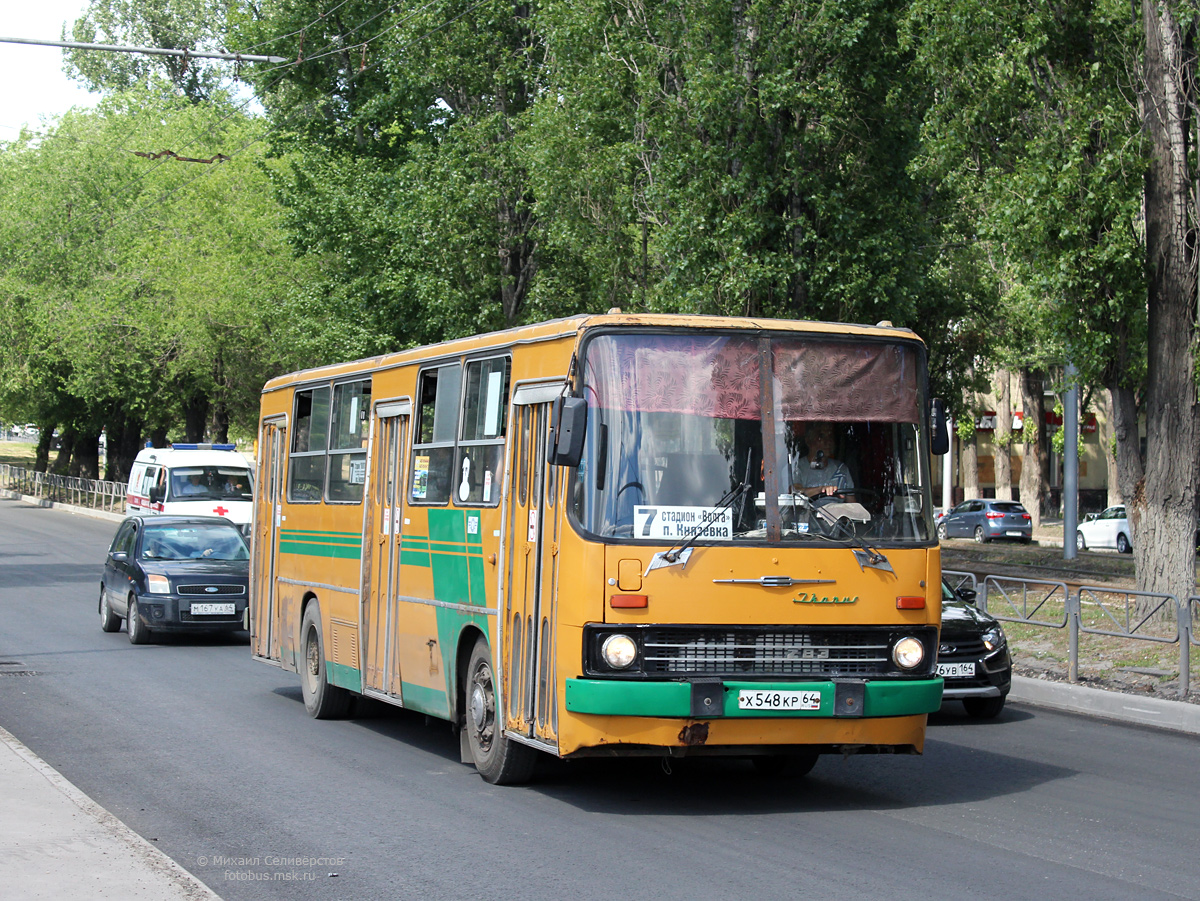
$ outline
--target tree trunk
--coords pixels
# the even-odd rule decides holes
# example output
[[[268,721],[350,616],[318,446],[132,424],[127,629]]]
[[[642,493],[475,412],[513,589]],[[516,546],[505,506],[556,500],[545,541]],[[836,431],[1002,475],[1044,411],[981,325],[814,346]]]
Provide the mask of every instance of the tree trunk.
[[[48,423],[40,425],[39,439],[36,447],[34,469],[35,471],[44,473],[48,471],[52,439],[55,423]]]
[[[1098,424],[1097,438],[1106,470],[1106,507],[1120,504],[1124,501],[1119,482],[1119,474],[1116,459],[1114,438],[1115,434],[1115,413],[1110,391],[1096,393],[1097,417]]]
[[[996,375],[997,414],[995,428],[993,433],[995,498],[1007,500],[1012,499],[1011,449],[1012,436],[1011,375],[1007,369],[1000,369]]]
[[[1024,367],[1020,378],[1024,424],[1022,432],[1022,469],[1020,477],[1021,500],[1031,516],[1032,527],[1040,527],[1048,483],[1048,458],[1045,419],[1045,404],[1042,372]]]
[[[77,434],[74,429],[64,429],[59,439],[59,448],[57,458],[49,471],[55,475],[69,475]]]
[[[1122,474],[1122,489],[1131,480],[1133,490],[1125,493],[1131,520],[1139,590],[1185,598],[1196,592],[1194,535],[1197,509],[1197,483],[1200,478],[1200,411],[1197,406],[1193,349],[1196,338],[1196,231],[1191,209],[1190,136],[1195,110],[1196,61],[1192,47],[1187,46],[1172,3],[1143,0],[1142,10],[1145,33],[1145,84],[1141,107],[1144,128],[1150,140],[1150,159],[1145,182],[1145,207],[1148,283],[1148,346],[1145,400],[1146,451],[1144,477],[1133,480],[1133,474]]]
[[[190,443],[199,443],[204,441],[210,404],[208,398],[201,394],[194,394],[185,401],[183,408],[185,423],[185,440]]]
[[[133,462],[141,448],[141,439],[143,422],[139,419],[127,415],[122,409],[114,413],[107,424],[107,457],[105,478],[110,481],[127,482]]]
[[[971,437],[961,441],[960,460],[960,475],[964,492],[963,499],[981,497],[979,478],[978,455],[978,443],[973,429]]]
[[[71,475],[87,479],[99,479],[99,431],[89,428],[77,434],[76,440],[73,448]]]

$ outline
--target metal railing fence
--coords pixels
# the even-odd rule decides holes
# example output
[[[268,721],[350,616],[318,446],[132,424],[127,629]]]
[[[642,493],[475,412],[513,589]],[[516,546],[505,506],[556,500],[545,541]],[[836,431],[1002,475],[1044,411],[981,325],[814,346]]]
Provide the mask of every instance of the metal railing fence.
[[[50,474],[8,464],[0,464],[0,487],[26,495],[53,502],[69,504],[120,514],[125,512],[126,487],[124,483]]]
[[[1072,593],[1066,583],[987,575],[976,595],[976,605],[1001,621],[1068,631],[1068,681],[1078,682],[1079,635],[1088,634],[1179,645],[1179,698],[1186,699],[1190,692],[1190,647],[1200,645],[1200,596],[1192,596],[1182,601],[1170,594],[1157,594],[1110,587],[1082,585]],[[943,575],[954,588],[978,585],[973,573],[944,570]]]

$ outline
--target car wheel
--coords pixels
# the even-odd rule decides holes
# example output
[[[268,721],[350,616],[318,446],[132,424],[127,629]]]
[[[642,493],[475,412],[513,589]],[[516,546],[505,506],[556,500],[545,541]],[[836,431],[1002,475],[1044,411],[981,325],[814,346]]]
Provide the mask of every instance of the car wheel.
[[[982,544],[988,541],[982,526],[976,526],[974,533],[974,540],[978,543]]]
[[[352,697],[350,692],[344,688],[328,684],[319,603],[313,599],[306,607],[301,630],[301,686],[306,710],[315,719],[336,719],[347,715]]]
[[[537,753],[533,748],[512,741],[503,734],[503,726],[497,714],[495,687],[489,645],[481,636],[476,642],[469,661],[465,683],[466,700],[465,723],[469,748],[476,768],[484,780],[492,784],[520,784],[532,778]]]
[[[148,643],[151,631],[141,620],[139,608],[136,598],[131,595],[129,600],[127,620],[127,630],[128,638],[131,644],[140,645]]]
[[[1124,533],[1118,534],[1116,544],[1118,552],[1122,554],[1126,554],[1131,553],[1132,549],[1131,544],[1128,538]]]
[[[806,751],[779,755],[758,755],[751,757],[751,762],[757,774],[763,777],[774,778],[801,778],[807,775],[813,769],[819,758],[819,753],[815,751]]]
[[[104,587],[101,585],[99,603],[99,612],[101,627],[103,632],[110,633],[118,631],[121,623],[121,618],[112,611],[108,601],[107,593]]]
[[[1082,551],[1088,550],[1084,534],[1081,532],[1077,532],[1076,541],[1077,550]]]
[[[944,541],[948,539],[947,531],[945,523],[939,523],[936,530],[939,541]]]
[[[967,698],[963,699],[964,710],[969,717],[976,719],[992,719],[998,716],[1003,709],[1006,699],[1005,695],[999,697],[977,698]]]

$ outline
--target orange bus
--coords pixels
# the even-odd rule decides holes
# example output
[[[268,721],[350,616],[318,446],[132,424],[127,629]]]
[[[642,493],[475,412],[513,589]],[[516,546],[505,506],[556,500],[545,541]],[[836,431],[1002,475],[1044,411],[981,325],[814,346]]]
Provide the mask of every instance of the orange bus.
[[[262,394],[251,579],[252,655],[299,675],[307,711],[316,718],[344,716],[358,694],[446,719],[459,730],[463,758],[494,784],[530,779],[538,755],[734,755],[807,773],[821,753],[921,752],[928,713],[939,707],[943,684],[935,670],[940,611],[940,558],[931,513],[930,453],[944,452],[947,435],[940,404],[927,398],[926,349],[913,332],[889,326],[623,313],[614,309],[286,375],[268,382]]]

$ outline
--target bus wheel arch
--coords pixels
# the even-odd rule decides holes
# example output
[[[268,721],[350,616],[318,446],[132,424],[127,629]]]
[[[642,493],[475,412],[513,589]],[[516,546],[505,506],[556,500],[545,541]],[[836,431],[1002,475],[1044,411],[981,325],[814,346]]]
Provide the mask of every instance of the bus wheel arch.
[[[320,604],[315,595],[309,594],[303,603],[300,632],[298,668],[300,674],[302,694],[307,713],[315,719],[333,719],[345,717],[349,711],[352,695],[347,689],[332,685],[328,680],[326,669],[326,655]]]
[[[484,780],[492,784],[518,784],[526,782],[532,777],[538,753],[535,749],[512,740],[504,735],[503,718],[496,708],[496,685],[490,647],[486,639],[480,634],[476,639],[470,655],[463,683],[464,713],[464,728],[467,734],[467,744],[474,764]]]

